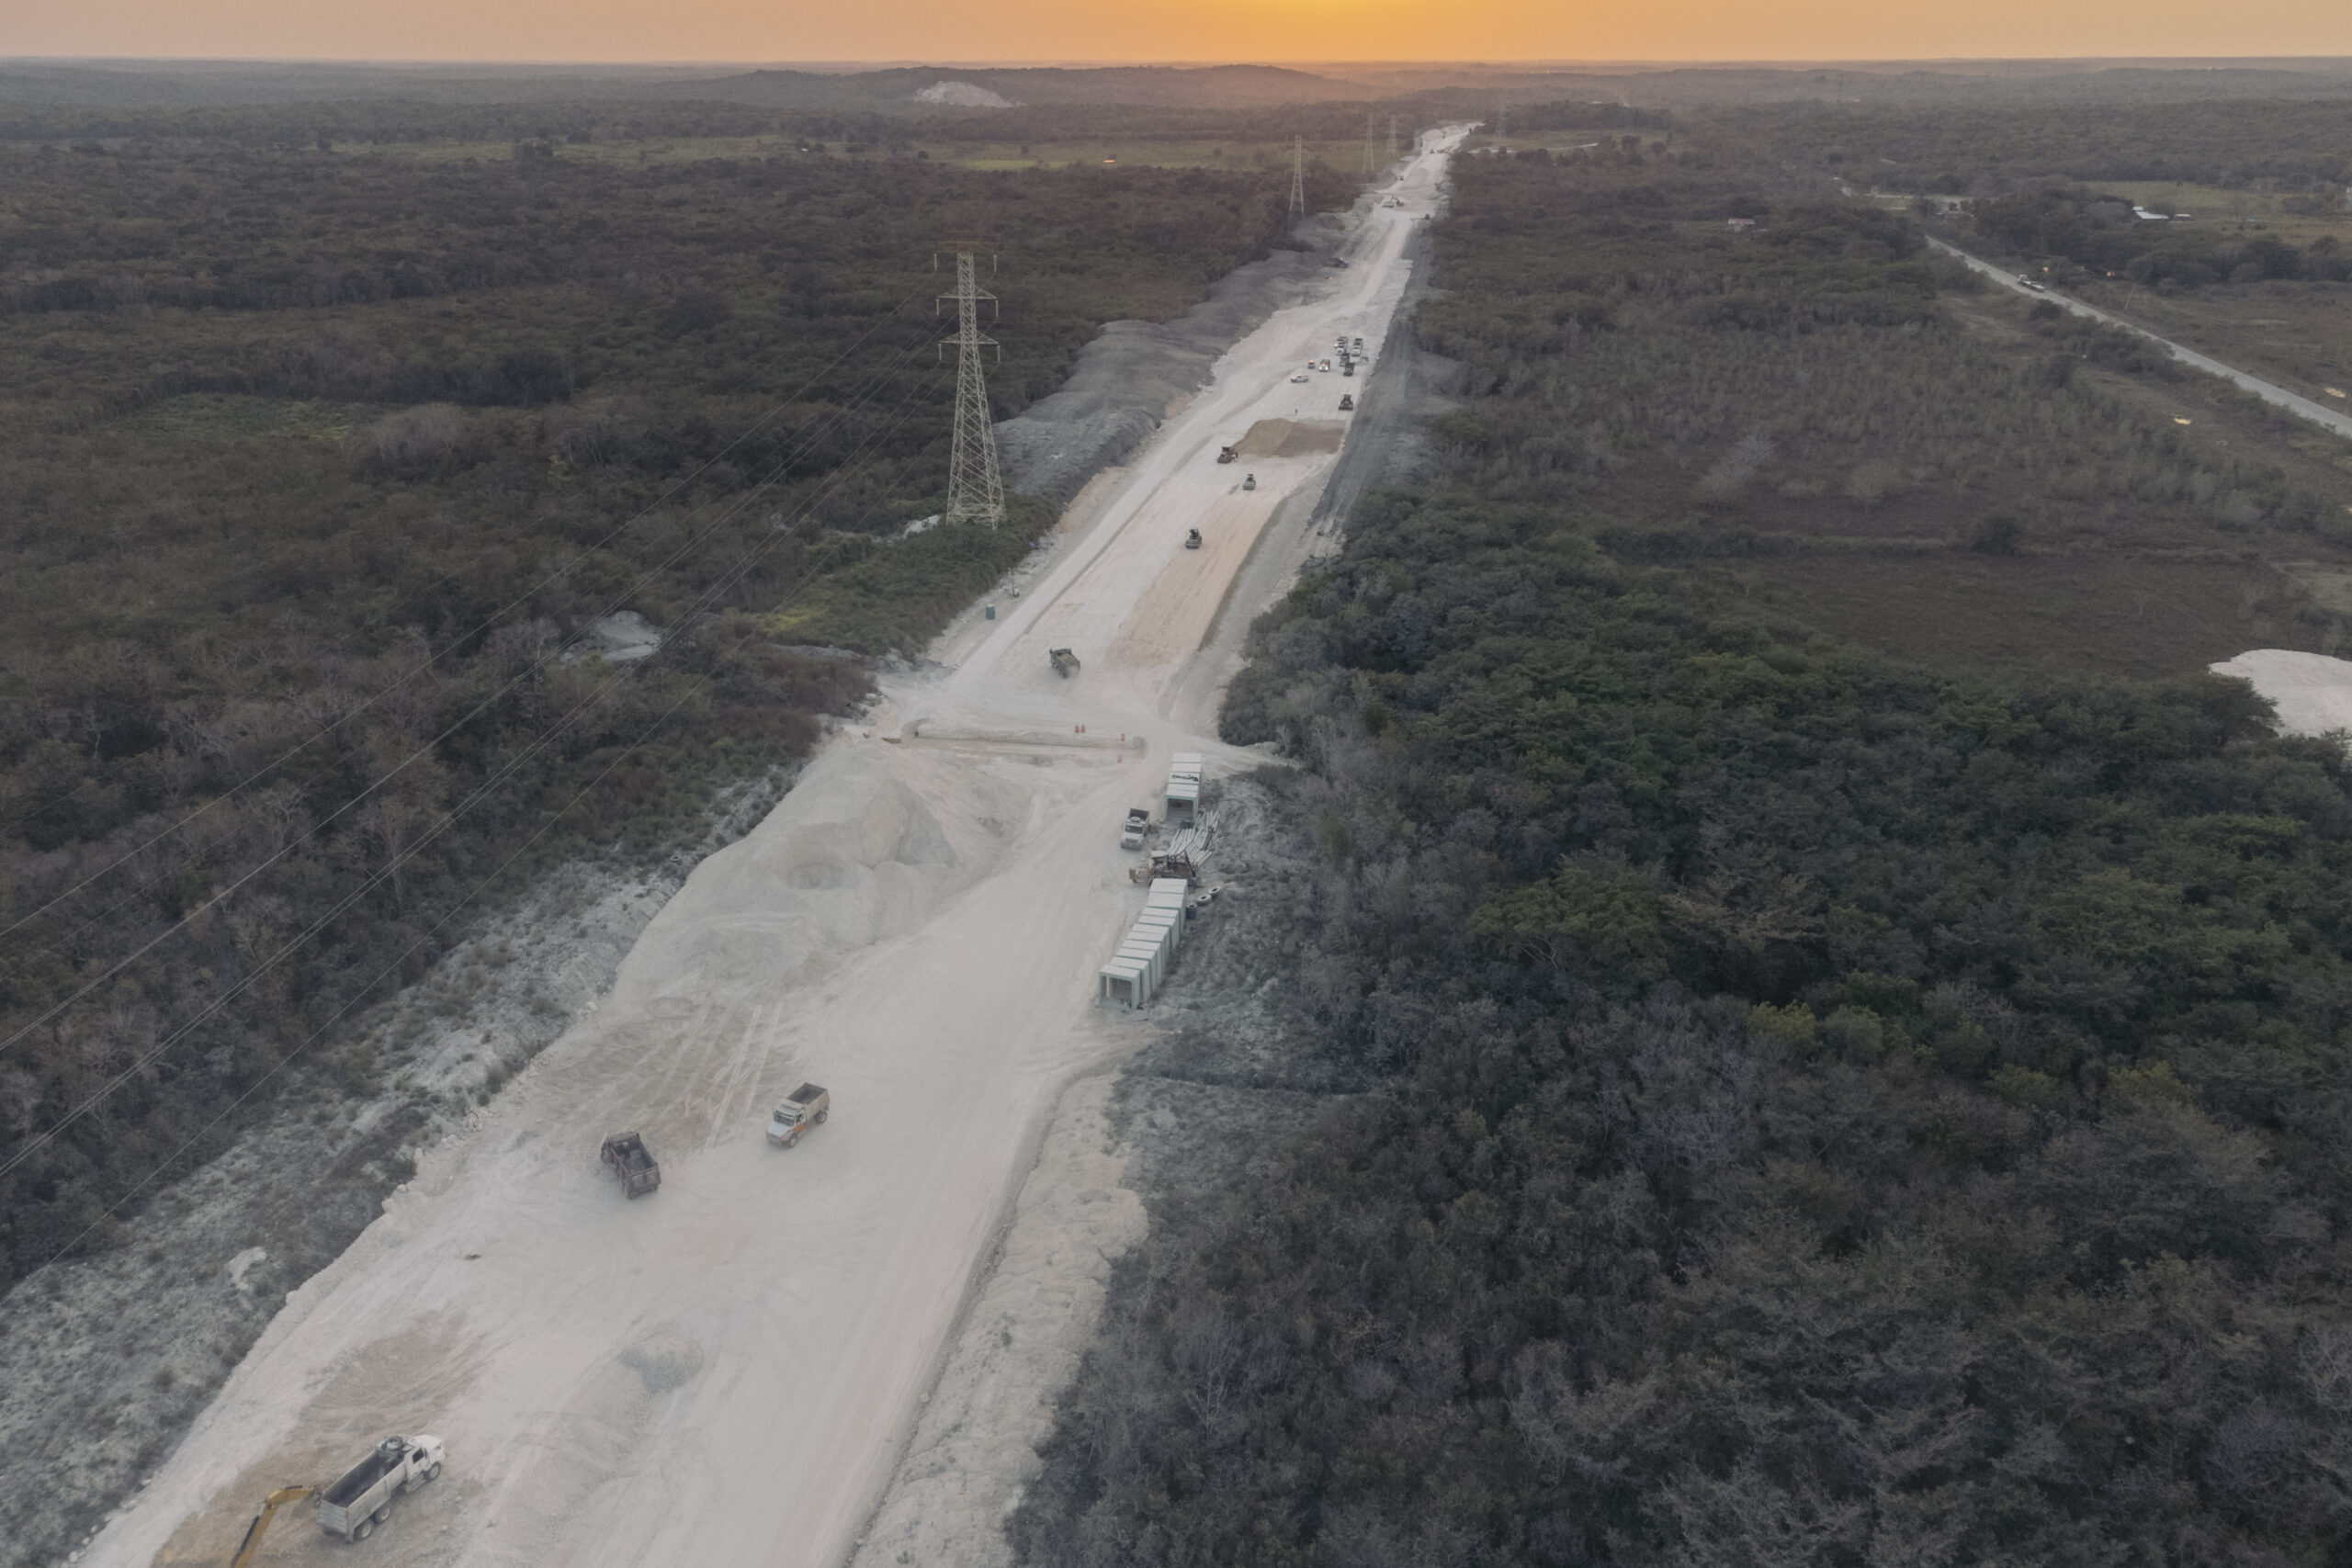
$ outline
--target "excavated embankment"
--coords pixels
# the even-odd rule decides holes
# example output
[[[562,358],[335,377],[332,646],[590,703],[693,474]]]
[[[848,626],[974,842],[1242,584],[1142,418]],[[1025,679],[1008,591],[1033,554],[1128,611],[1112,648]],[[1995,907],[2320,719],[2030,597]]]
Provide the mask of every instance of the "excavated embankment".
[[[1114,321],[1083,349],[1065,387],[997,426],[1000,455],[1009,488],[1067,504],[1097,474],[1133,454],[1177,405],[1206,383],[1220,355],[1281,308],[1302,299],[1323,274],[1339,233],[1317,223],[1301,225],[1299,242],[1316,246],[1307,251],[1283,251],[1238,268],[1214,285],[1207,299],[1168,323]]]

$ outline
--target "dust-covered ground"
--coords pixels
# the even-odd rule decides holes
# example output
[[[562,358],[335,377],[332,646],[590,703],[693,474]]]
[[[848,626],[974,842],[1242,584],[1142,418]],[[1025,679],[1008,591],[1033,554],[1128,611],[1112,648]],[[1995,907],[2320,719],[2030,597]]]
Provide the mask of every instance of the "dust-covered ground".
[[[134,1222],[131,1245],[39,1273],[10,1294],[8,1329],[0,1338],[0,1565],[57,1562],[136,1500],[141,1485],[297,1286],[342,1253],[413,1168],[415,1152],[452,1128],[548,1043],[589,1015],[646,923],[681,886],[699,853],[643,871],[582,865],[558,872],[518,908],[489,918],[424,981],[374,1013],[303,1077],[303,1089],[227,1152],[165,1191]],[[1066,502],[1101,471],[1133,452],[1169,412],[1204,384],[1225,348],[1328,275],[1321,251],[1283,253],[1237,270],[1178,322],[1114,322],[1084,352],[1068,386],[998,428],[1012,487]],[[769,809],[790,782],[780,777],[735,787],[704,851],[737,839]]]
[[[1160,323],[1125,320],[1109,323],[1081,351],[1064,388],[995,427],[1007,486],[1067,505],[1096,473],[1128,457],[1170,413],[1207,382],[1220,355],[1278,310],[1302,300],[1328,272],[1326,258],[1340,239],[1351,231],[1312,222],[1299,226],[1299,242],[1315,249],[1281,252],[1237,269],[1213,286],[1208,299],[1175,321]]]
[[[297,1085],[270,1116],[130,1219],[127,1246],[39,1271],[10,1293],[0,1345],[0,1562],[9,1567],[67,1559],[106,1521],[134,1506],[145,1480],[300,1283],[339,1256],[413,1170],[416,1150],[478,1114],[478,1107],[541,1049],[594,1010],[639,933],[704,853],[741,837],[790,786],[790,773],[736,785],[716,804],[714,823],[699,852],[641,868],[576,864],[552,874],[514,908],[490,915],[422,981],[370,1013],[318,1059],[289,1068]]]
[[[1217,897],[1193,926],[1148,1017],[1157,1027],[1122,1069],[1080,1079],[1064,1094],[987,1275],[882,1506],[865,1531],[850,1568],[909,1568],[912,1564],[1004,1568],[1012,1561],[1002,1526],[1040,1469],[1037,1450],[1055,1430],[1057,1400],[1092,1340],[1114,1267],[1152,1224],[1230,1190],[1236,1172],[1269,1174],[1283,1139],[1359,1078],[1322,1045],[1299,986],[1299,934],[1315,917],[1317,882],[1309,846],[1280,809],[1292,775],[1272,767],[1206,788],[1219,847],[1204,878]]]
[[[1003,1527],[1042,1466],[1036,1450],[1054,1432],[1057,1402],[1093,1340],[1112,1273],[1153,1225],[1166,1225],[1273,1170],[1285,1139],[1336,1099],[1362,1090],[1364,1076],[1330,1049],[1312,1016],[1316,976],[1299,961],[1303,937],[1320,918],[1320,887],[1312,849],[1284,801],[1302,780],[1272,765],[1206,786],[1217,849],[1203,877],[1216,897],[1194,922],[1147,1016],[1153,1027],[1115,1076],[1085,1078],[1064,1094],[980,1289],[881,1505],[860,1540],[850,1568],[899,1568],[952,1562],[961,1568],[1007,1568],[1013,1557]],[[1428,422],[1447,410],[1460,367],[1416,349],[1409,330],[1387,332],[1370,374],[1325,390],[1353,389],[1359,408],[1326,480],[1291,494],[1238,573],[1191,680],[1211,702],[1239,664],[1247,628],[1344,525],[1348,512],[1369,488],[1409,481],[1429,464]],[[1297,432],[1293,421],[1265,420],[1250,427],[1242,450],[1251,458],[1277,457]],[[1407,241],[1411,279],[1401,304],[1427,297],[1427,239]],[[1366,197],[1340,233],[1351,233],[1377,197]]]
[[[845,1551],[932,1408],[947,1409],[939,1368],[969,1353],[988,1301],[1030,1301],[1039,1331],[1067,1350],[1091,1328],[1104,1264],[1145,1203],[1199,1164],[1257,1157],[1278,1131],[1344,1083],[1279,1049],[1283,1031],[1251,1020],[1287,1002],[1272,936],[1291,893],[1250,851],[1250,810],[1238,787],[1216,874],[1228,887],[1185,953],[1156,1039],[1147,1024],[1067,1015],[1133,892],[1102,831],[1174,745],[1208,750],[1220,771],[1250,761],[1196,731],[1214,706],[1213,660],[1244,615],[1220,589],[1291,550],[1261,548],[1320,494],[1329,457],[1276,458],[1219,547],[1184,552],[1182,532],[1235,488],[1215,448],[1254,420],[1298,413],[1287,369],[1335,328],[1365,335],[1378,356],[1406,280],[1409,215],[1389,210],[1336,231],[1358,258],[1235,348],[1005,616],[943,637],[935,664],[888,680],[890,715],[826,752],[758,831],[702,868],[630,946],[682,874],[589,889],[610,927],[548,907],[484,934],[368,1039],[389,1105],[340,1142],[304,1103],[217,1168],[221,1220],[188,1221],[222,1256],[155,1259],[154,1311],[111,1322],[107,1304],[141,1290],[119,1253],[51,1285],[60,1311],[8,1352],[48,1393],[17,1404],[35,1437],[67,1445],[74,1416],[120,1418],[160,1370],[155,1346],[187,1341],[209,1355],[204,1383],[100,1457],[125,1495],[263,1318],[271,1325],[136,1508],[94,1543],[99,1562],[217,1561],[262,1491],[413,1417],[448,1436],[454,1472],[370,1551],[413,1562],[732,1561],[772,1546],[779,1507],[820,1556]],[[363,1132],[379,1140],[343,1225],[385,1210],[329,1267],[250,1221],[329,1204],[311,1190]],[[109,1487],[85,1451],[3,1478],[12,1506],[62,1546]],[[794,1071],[825,1077],[850,1112],[786,1165],[759,1145],[756,1113]],[[654,1205],[619,1203],[582,1152],[626,1111],[662,1148],[665,1187]],[[1070,1076],[1141,1049],[1114,1100],[1066,1096]],[[1023,1411],[973,1401],[965,1450],[1012,1456],[993,1421]],[[474,1123],[459,1111],[556,1033],[560,1040]],[[234,1268],[217,1346],[181,1331]],[[1087,647],[1084,678],[1057,682],[1043,659],[1046,643]],[[1170,1136],[1105,1154],[1102,1117]],[[1417,201],[1435,196],[1443,155],[1433,149],[1410,175]],[[1032,1235],[997,1227],[1025,1211],[1060,1217]],[[510,969],[521,1019],[485,1000]],[[604,1012],[593,1001],[621,949],[631,950]],[[584,981],[576,998],[547,994],[567,972]],[[1061,1385],[1042,1356],[1037,1397]],[[298,1557],[334,1550],[298,1531]],[[1068,1236],[1097,1236],[1089,1263]],[[1152,757],[1123,743],[1149,730]]]

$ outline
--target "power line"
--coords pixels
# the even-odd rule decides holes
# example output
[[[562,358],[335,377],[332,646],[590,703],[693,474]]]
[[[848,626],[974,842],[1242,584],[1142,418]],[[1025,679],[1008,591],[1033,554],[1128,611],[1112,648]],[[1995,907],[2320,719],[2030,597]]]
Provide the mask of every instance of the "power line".
[[[141,1055],[96,1090],[93,1092],[0,1164],[0,1177],[4,1177],[62,1135],[69,1127],[192,1032],[198,1026],[251,987],[266,973],[326,928],[338,917],[390,877],[484,800],[503,783],[571,728],[574,722],[643,666],[623,666],[614,671],[596,690],[588,694],[514,756],[511,758],[489,779],[485,781],[463,800],[445,813],[432,828],[389,857],[385,865],[373,873],[358,886],[295,937],[289,939],[277,950],[215,998],[195,1015],[183,1022],[149,1051]],[[718,579],[698,597],[698,601],[679,622],[676,631],[682,631],[714,605],[734,579],[746,572],[759,556],[774,547],[775,539],[771,536],[759,544],[742,559]],[[835,470],[829,481],[829,486],[837,485],[844,480],[856,458],[863,457],[865,448],[873,446],[902,421],[906,405],[913,397],[915,389],[910,388],[893,409],[892,416],[887,423],[869,434],[860,450]],[[449,917],[445,916],[443,921],[437,923],[401,954],[401,958],[382,972],[336,1014],[337,1019],[386,976],[391,973]],[[35,1028],[55,1016],[57,1011],[87,995],[90,989],[120,970],[121,964],[118,965],[74,998],[26,1029]],[[687,699],[683,694],[630,749],[639,746]],[[823,494],[821,491],[818,496],[813,496],[800,508],[804,512],[809,510]],[[322,1025],[321,1031],[315,1032],[298,1050],[306,1048],[326,1026]],[[465,897],[469,901],[490,879],[486,879]],[[547,829],[544,826],[526,842],[525,849]],[[806,577],[787,598],[795,596],[809,579]],[[502,871],[523,852],[519,850],[500,867]],[[26,1032],[20,1031],[6,1043],[11,1044]],[[140,955],[135,953],[122,962],[126,964]],[[242,1097],[228,1109],[243,1101]],[[582,796],[594,784],[582,789]],[[580,795],[576,795],[572,804],[576,805]]]
[[[108,967],[73,994],[0,1042],[0,1053],[83,1000],[120,972],[232,894],[372,795],[561,654],[560,648],[545,654],[401,761],[297,838],[286,843]],[[757,488],[734,501],[705,534],[710,533],[772,484],[791,459],[786,458]],[[632,595],[700,540],[690,539],[622,592],[621,601]],[[870,389],[854,405],[837,412],[836,419],[846,417],[872,397]],[[892,367],[886,367],[870,378],[869,386],[878,387]],[[846,463],[834,473],[836,480],[848,471]],[[911,388],[901,399],[899,408],[914,394]],[[773,544],[773,536],[760,547],[763,550]],[[0,1164],[0,1174],[11,1167]]]
[[[269,1066],[255,1081],[104,1209],[95,1221],[34,1267],[46,1268],[74,1250],[142,1189],[193,1148],[204,1136],[258,1093],[285,1067],[311,1048],[425,944],[479,895],[508,872],[543,836],[578,807],[604,780],[638,752],[698,691],[690,688],[652,721],[638,738],[539,827],[497,867],[479,881],[431,926],[299,1043]],[[816,574],[811,570],[774,609],[790,603]],[[3,1176],[18,1162],[13,1159],[0,1168]]]
[[[823,367],[813,374],[792,397],[779,401],[720,449],[671,485],[663,493],[485,618],[354,707],[331,719],[316,732],[57,897],[68,897],[177,832],[266,776],[350,720],[365,713],[435,664],[451,650],[467,643],[560,579],[592,552],[603,548],[666,503],[769,423],[860,350],[869,339],[921,293],[919,288],[893,306]],[[70,797],[81,786],[79,782],[9,822],[0,832],[12,832]],[[0,936],[6,936],[54,904],[56,898],[0,929]]]
[[[364,712],[430,665],[433,660],[428,660],[356,708],[339,718],[299,747],[289,751],[269,766],[252,774],[231,791],[208,802],[169,828],[160,830],[143,842],[126,852],[107,865],[90,874],[70,887],[53,896],[40,906],[21,915],[0,931],[0,937],[7,936],[74,896],[101,880],[157,844],[190,825],[204,814],[256,781],[348,718]],[[843,423],[859,412],[876,394],[892,372],[902,367],[912,356],[913,349],[903,350],[898,361],[885,361],[878,368],[868,371],[863,381],[856,385],[851,400],[833,409],[804,433],[799,444],[777,460],[765,478],[749,493],[754,495],[765,490],[790,466],[808,452],[834,427]],[[512,679],[496,693],[477,705],[449,731],[411,755],[384,776],[369,785],[344,806],[318,822],[295,840],[281,848],[275,859],[279,858],[313,836],[322,829],[400,772],[451,733],[551,662],[560,659],[579,643],[581,634],[576,634],[547,652]],[[715,533],[723,525],[740,513],[745,499],[740,496],[719,503],[718,512],[709,524],[691,535],[665,558],[645,571],[613,596],[591,621],[612,614],[652,582],[665,570]],[[71,935],[119,909],[137,894],[133,892],[107,909],[79,921]],[[354,747],[335,760],[338,764],[357,754],[360,747]],[[591,549],[600,547],[616,535],[609,535]],[[518,597],[513,604],[519,604],[525,601]],[[265,868],[269,862],[265,862],[256,871]],[[435,654],[435,660],[443,655]]]

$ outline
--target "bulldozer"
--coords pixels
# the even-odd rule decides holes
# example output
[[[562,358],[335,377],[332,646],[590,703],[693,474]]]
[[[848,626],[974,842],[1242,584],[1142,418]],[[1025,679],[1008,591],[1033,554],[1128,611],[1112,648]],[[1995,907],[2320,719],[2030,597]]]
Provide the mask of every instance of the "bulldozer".
[[[1339,411],[1343,412],[1352,412],[1355,408],[1355,402],[1351,394],[1343,394],[1339,402]]]
[[[1203,539],[1201,532],[1198,528],[1193,528],[1189,531],[1184,548],[1197,550],[1203,547]]]
[[[1254,491],[1257,487],[1253,472],[1246,475],[1241,488],[1245,491]]]

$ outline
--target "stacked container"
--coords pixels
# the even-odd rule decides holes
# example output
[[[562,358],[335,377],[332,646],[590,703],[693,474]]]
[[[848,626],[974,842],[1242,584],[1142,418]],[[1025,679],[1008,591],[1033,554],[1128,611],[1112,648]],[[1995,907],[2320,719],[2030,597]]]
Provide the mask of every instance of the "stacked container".
[[[1182,878],[1158,878],[1151,883],[1144,910],[1123,941],[1115,956],[1098,973],[1098,1004],[1111,1004],[1128,1011],[1147,1005],[1160,987],[1182,933],[1186,915],[1184,899],[1190,885]]]

